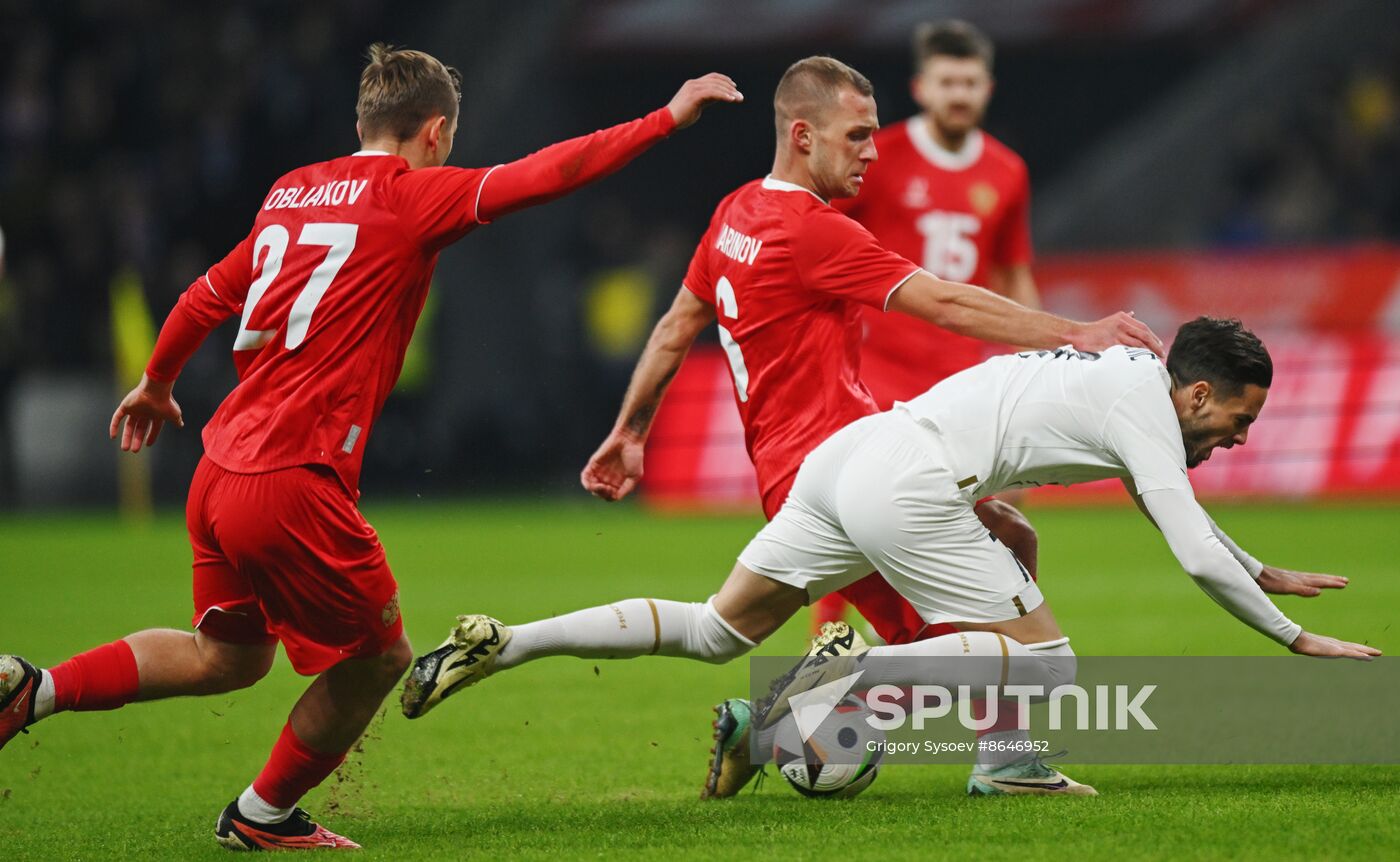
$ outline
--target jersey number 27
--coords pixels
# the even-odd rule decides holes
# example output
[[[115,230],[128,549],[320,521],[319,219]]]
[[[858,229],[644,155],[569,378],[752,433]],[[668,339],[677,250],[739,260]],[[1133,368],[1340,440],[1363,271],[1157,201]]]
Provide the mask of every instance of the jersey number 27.
[[[325,258],[314,270],[293,303],[290,311],[285,345],[288,350],[298,347],[306,338],[314,310],[355,247],[358,225],[341,223],[310,223],[303,226],[297,241],[299,245],[326,246],[328,250]],[[255,307],[280,272],[290,238],[288,230],[280,225],[272,224],[262,230],[256,238],[252,255],[256,272],[258,260],[266,250],[260,273],[250,286],[245,302],[239,330],[233,346],[234,351],[260,349],[271,340],[277,330],[252,330],[247,327]]]

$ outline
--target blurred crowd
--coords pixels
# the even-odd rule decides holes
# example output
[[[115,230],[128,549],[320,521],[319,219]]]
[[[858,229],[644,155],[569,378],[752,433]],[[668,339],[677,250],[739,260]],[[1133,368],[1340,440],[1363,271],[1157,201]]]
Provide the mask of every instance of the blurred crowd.
[[[1391,49],[1316,73],[1286,111],[1246,117],[1232,143],[1235,152],[1226,201],[1214,230],[1214,239],[1226,245],[1317,243],[1360,240],[1400,239],[1400,44]]]
[[[185,287],[240,237],[269,182],[291,166],[354,148],[352,104],[361,54],[380,29],[385,4],[376,0],[329,3],[238,2],[209,5],[140,0],[33,3],[0,1],[0,225],[6,233],[7,265],[0,297],[0,316],[19,320],[0,327],[19,339],[0,347],[0,363],[46,369],[109,368],[107,296],[112,279],[124,272],[139,276],[158,319]]]
[[[301,2],[250,0],[212,5],[150,0],[75,0],[59,4],[0,0],[0,228],[6,233],[6,259],[0,279],[0,398],[22,369],[110,370],[108,295],[114,278],[135,275],[158,322],[178,294],[242,234],[267,185],[290,167],[354,149],[352,106],[363,49],[374,39],[413,40],[401,32],[412,13],[391,12],[384,0]],[[1244,119],[1222,139],[1237,152],[1220,201],[1202,215],[1204,236],[1226,245],[1400,238],[1400,50],[1357,59],[1315,77],[1307,91],[1286,110]],[[607,378],[619,377],[668,293],[654,285],[670,284],[688,252],[668,228],[642,243],[591,236],[578,243],[573,270],[590,273],[580,334]],[[622,263],[607,249],[652,249]],[[588,224],[615,224],[624,220],[604,217]]]

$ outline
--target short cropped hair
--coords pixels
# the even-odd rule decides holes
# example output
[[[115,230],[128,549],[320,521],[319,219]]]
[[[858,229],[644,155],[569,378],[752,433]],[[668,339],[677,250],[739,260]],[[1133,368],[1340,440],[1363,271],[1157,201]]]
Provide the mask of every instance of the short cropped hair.
[[[974,58],[982,60],[988,71],[992,70],[994,58],[993,44],[983,32],[969,22],[955,19],[921,24],[916,30],[913,42],[914,68],[921,69],[926,61],[938,55],[962,59]]]
[[[1271,358],[1263,343],[1237,319],[1223,319],[1201,316],[1181,326],[1169,352],[1167,367],[1176,385],[1185,385],[1204,380],[1230,398],[1239,396],[1246,385],[1251,384],[1267,389],[1271,385],[1273,369]]]
[[[423,52],[399,48],[383,43],[375,43],[368,48],[368,64],[362,72],[356,109],[362,140],[389,134],[401,141],[411,138],[426,120],[438,115],[444,115],[450,124],[456,121],[461,93],[461,77],[458,71]]]
[[[804,119],[821,126],[826,110],[835,103],[843,89],[849,88],[864,96],[873,96],[873,86],[867,78],[855,69],[830,56],[811,56],[793,63],[786,71],[780,81],[774,95],[774,107],[776,126],[780,137],[785,134],[789,123],[797,119]]]

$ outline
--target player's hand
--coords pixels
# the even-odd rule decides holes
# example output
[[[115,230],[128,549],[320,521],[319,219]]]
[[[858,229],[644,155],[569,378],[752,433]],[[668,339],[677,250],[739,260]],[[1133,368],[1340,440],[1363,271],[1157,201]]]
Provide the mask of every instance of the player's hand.
[[[592,494],[610,502],[620,500],[632,491],[643,474],[643,461],[644,441],[625,431],[614,430],[593,455],[581,473],[581,485]]]
[[[699,78],[686,81],[667,106],[676,122],[677,129],[684,128],[696,122],[707,105],[714,102],[738,103],[743,101],[743,96],[732,79],[720,73],[710,73]]]
[[[1092,352],[1100,352],[1116,345],[1145,348],[1165,359],[1167,351],[1162,342],[1148,326],[1135,318],[1132,312],[1119,312],[1113,315],[1083,326],[1082,331],[1072,342],[1077,349]]]
[[[150,446],[155,443],[162,427],[167,421],[183,428],[183,419],[181,409],[171,395],[173,383],[154,381],[143,375],[141,383],[125,397],[114,413],[109,428],[109,438],[114,439],[121,433],[120,450],[134,453],[139,452],[143,445]]]
[[[1275,594],[1288,594],[1306,597],[1314,597],[1320,594],[1323,589],[1341,589],[1346,587],[1349,581],[1346,577],[1324,574],[1301,572],[1265,566],[1256,582],[1264,592]]]
[[[1330,637],[1302,631],[1290,646],[1291,651],[1297,654],[1319,657],[1336,658],[1349,658],[1357,660],[1369,661],[1373,658],[1382,654],[1380,650],[1366,645],[1343,641]]]

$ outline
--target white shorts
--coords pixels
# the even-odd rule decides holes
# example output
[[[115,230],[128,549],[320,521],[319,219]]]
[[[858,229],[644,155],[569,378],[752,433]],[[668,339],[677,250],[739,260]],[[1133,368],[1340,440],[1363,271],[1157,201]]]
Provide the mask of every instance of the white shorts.
[[[783,508],[743,551],[738,560],[755,573],[806,590],[810,601],[842,588],[876,570],[929,622],[996,622],[1023,616],[1044,603],[1040,590],[1013,553],[991,535],[974,512],[975,501],[956,486],[956,479],[945,463],[940,435],[900,409],[859,419],[827,439],[805,458]]]

